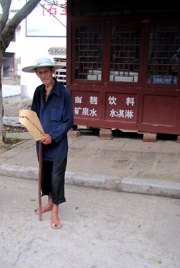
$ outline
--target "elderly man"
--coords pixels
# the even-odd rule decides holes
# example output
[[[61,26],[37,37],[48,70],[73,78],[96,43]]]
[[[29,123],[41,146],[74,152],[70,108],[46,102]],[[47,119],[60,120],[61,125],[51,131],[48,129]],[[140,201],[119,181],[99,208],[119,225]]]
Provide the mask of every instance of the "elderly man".
[[[42,196],[47,195],[48,197],[48,203],[42,207],[42,213],[51,211],[52,229],[58,229],[62,227],[62,223],[59,218],[58,213],[59,204],[60,204],[66,201],[64,188],[65,182],[65,174],[67,162],[68,148],[68,142],[67,133],[72,127],[74,122],[72,105],[70,92],[67,87],[66,87],[56,80],[54,76],[56,68],[57,70],[61,66],[54,65],[49,58],[41,58],[36,60],[32,66],[24,67],[22,71],[30,73],[35,73],[42,82],[35,90],[32,102],[31,110],[37,113],[45,134],[41,141],[36,142],[37,154],[39,158],[39,142],[43,143],[42,158],[42,175],[41,182]],[[39,215],[39,208],[35,209],[35,214]]]

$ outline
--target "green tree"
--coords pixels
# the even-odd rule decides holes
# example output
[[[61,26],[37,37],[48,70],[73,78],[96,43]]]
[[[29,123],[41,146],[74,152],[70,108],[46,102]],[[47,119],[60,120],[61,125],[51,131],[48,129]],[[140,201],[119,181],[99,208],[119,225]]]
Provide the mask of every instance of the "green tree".
[[[3,57],[4,53],[12,40],[14,37],[16,29],[21,22],[23,20],[31,13],[41,0],[31,0],[27,1],[21,9],[17,11],[17,13],[11,18],[13,19],[9,19],[10,8],[11,6],[12,0],[0,0],[0,3],[2,11],[0,15],[0,146],[1,146],[5,145],[4,140],[5,142],[6,134],[3,125],[3,109],[2,88],[2,71]]]

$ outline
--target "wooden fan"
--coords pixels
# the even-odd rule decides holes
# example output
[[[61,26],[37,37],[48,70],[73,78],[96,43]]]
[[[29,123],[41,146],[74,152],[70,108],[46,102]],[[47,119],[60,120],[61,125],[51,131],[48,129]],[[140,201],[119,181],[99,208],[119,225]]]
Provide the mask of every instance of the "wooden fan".
[[[34,111],[30,110],[20,110],[19,113],[19,122],[24,125],[29,132],[36,141],[39,141],[43,138],[45,134],[41,124],[37,115]],[[42,218],[42,210],[41,191],[41,185],[42,167],[42,143],[40,142],[39,145],[39,167],[38,186],[38,193],[39,211],[39,219],[41,222]]]
[[[37,141],[41,140],[44,136],[45,134],[38,117],[37,118],[37,114],[33,111],[31,110],[20,110],[19,113],[19,122],[24,125],[29,132],[36,141]]]

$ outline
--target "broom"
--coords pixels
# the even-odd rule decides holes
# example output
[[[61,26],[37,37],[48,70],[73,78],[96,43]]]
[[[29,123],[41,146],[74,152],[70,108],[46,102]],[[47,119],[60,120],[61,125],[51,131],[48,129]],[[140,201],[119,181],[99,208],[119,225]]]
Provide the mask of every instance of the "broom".
[[[35,140],[36,141],[37,141],[41,140],[44,136],[45,134],[42,127],[38,117],[37,118],[37,114],[33,111],[29,110],[20,110],[19,113],[19,122],[26,127],[26,128]],[[41,192],[41,185],[42,167],[42,144],[43,143],[39,142],[39,163],[38,182],[38,194],[39,212],[39,220],[42,221],[42,211]]]

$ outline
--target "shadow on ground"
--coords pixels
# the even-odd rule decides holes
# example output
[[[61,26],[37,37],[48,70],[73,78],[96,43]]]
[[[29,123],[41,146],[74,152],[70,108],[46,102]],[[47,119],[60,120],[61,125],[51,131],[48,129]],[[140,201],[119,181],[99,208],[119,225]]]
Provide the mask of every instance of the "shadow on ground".
[[[143,134],[139,133],[135,131],[124,131],[116,129],[114,130],[112,130],[112,137],[115,138],[127,138],[132,139],[143,140]],[[78,132],[79,130],[81,135],[90,136],[99,136],[100,129],[96,128],[82,129],[84,128],[78,128]],[[157,140],[177,141],[177,135],[169,134],[165,134],[157,133]]]

